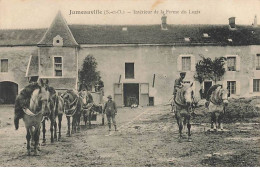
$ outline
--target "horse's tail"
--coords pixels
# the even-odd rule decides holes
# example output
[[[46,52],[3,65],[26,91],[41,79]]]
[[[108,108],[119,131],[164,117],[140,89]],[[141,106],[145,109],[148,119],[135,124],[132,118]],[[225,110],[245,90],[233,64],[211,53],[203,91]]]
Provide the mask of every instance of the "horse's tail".
[[[20,101],[19,96],[18,96],[15,101],[15,108],[14,121],[15,129],[18,130],[19,126],[19,121],[22,117],[23,119],[24,114],[23,110],[22,110]]]

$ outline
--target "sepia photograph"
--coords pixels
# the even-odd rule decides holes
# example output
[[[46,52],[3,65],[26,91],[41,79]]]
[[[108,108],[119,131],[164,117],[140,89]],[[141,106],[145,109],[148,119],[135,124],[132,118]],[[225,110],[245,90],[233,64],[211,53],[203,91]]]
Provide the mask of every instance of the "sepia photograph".
[[[179,167],[260,167],[260,0],[95,0],[0,0],[0,163],[0,167]]]

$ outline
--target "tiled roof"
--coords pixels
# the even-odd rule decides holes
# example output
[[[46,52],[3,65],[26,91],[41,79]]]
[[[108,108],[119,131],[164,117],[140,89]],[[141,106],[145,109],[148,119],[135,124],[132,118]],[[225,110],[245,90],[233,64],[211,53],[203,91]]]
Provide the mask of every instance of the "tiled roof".
[[[77,43],[74,42],[73,37],[69,36],[69,31],[60,24],[53,24],[46,34],[44,39],[43,37],[47,29],[17,30],[0,30],[0,46],[29,45],[36,45],[42,39],[40,45],[52,45],[53,37],[59,35],[63,38],[64,46],[74,46],[77,44],[118,44],[147,44],[192,45],[260,45],[260,27],[245,26],[237,25],[237,30],[230,30],[228,25],[167,25],[168,30],[161,30],[161,25],[68,25]]]
[[[171,44],[190,45],[194,44],[205,45],[209,44],[224,45],[243,45],[260,44],[260,27],[256,28],[249,26],[237,26],[237,30],[230,30],[228,25],[167,25],[168,30],[161,30],[161,25],[124,25],[120,26],[110,25],[96,25],[92,26],[86,25],[69,25],[70,28],[75,38],[79,44]],[[123,31],[123,29],[127,28],[127,31]],[[232,42],[231,42],[227,39],[232,39]],[[204,35],[208,33],[208,37]],[[189,41],[184,41],[188,39],[189,37]]]
[[[18,46],[16,45],[23,46],[23,45],[30,46],[34,46],[40,41],[47,29],[11,29],[9,30],[0,30],[0,46]]]
[[[59,11],[52,23],[50,27],[45,34],[41,40],[38,44],[40,46],[52,46],[53,44],[53,38],[57,36],[58,34],[63,40],[63,46],[78,46],[78,44],[74,38],[65,20],[61,14]]]

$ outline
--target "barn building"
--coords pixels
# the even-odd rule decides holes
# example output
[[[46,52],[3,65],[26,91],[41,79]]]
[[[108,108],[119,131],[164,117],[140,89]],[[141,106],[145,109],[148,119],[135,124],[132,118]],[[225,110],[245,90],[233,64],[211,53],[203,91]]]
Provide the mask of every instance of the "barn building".
[[[0,30],[0,57],[1,61],[0,70],[0,103],[13,103],[16,95],[30,81],[35,81],[39,78],[48,78],[50,82],[57,90],[78,89],[78,71],[81,67],[84,59],[88,54],[92,54],[96,59],[98,64],[97,68],[100,73],[105,86],[105,96],[112,94],[118,106],[129,106],[133,99],[142,106],[167,103],[172,96],[174,80],[179,77],[179,73],[183,71],[187,72],[185,82],[193,82],[196,95],[200,98],[199,89],[206,91],[215,83],[209,79],[201,84],[194,81],[195,66],[202,56],[214,58],[223,56],[227,58],[226,65],[226,72],[223,78],[217,82],[230,90],[231,97],[246,97],[260,94],[260,27],[258,27],[256,16],[253,24],[249,26],[236,24],[234,17],[229,18],[227,25],[173,25],[167,24],[167,17],[163,16],[160,23],[154,25],[69,25],[59,11],[48,29]]]

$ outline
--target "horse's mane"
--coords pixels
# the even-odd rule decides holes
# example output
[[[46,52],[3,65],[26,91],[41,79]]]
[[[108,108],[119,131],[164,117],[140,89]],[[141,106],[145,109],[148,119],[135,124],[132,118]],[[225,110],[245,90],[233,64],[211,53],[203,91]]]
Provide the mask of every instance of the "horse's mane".
[[[219,87],[222,85],[217,84],[212,86],[211,86],[206,95],[206,100],[209,101],[212,93],[214,91]]]
[[[40,85],[37,83],[32,83],[28,85],[23,89],[22,90],[16,99],[17,101],[18,99],[17,103],[19,100],[19,105],[17,106],[16,104],[16,107],[19,107],[24,108],[24,107],[28,108],[30,103],[31,96],[34,90],[39,89],[40,89]]]

